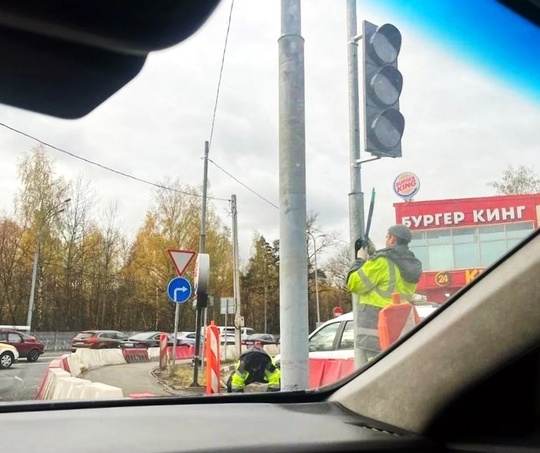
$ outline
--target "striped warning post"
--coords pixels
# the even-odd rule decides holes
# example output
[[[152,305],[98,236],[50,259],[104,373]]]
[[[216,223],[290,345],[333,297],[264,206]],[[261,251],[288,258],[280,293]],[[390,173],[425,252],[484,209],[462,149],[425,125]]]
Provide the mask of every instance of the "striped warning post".
[[[378,325],[378,329],[381,351],[387,348],[392,344],[413,328],[413,327],[421,321],[413,305],[405,301],[401,301],[401,296],[397,293],[392,293],[392,304],[382,309],[379,314]]]
[[[168,334],[163,332],[160,334],[159,353],[159,358],[160,368],[161,370],[165,370],[167,366],[167,356],[168,338]]]
[[[205,353],[206,361],[206,395],[219,394],[220,382],[220,350],[219,331],[213,320],[211,322],[206,331]]]

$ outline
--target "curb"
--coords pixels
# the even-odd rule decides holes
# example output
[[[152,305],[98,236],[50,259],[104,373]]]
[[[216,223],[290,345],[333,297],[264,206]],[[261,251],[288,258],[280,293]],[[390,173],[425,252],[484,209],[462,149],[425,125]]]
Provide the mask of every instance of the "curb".
[[[157,376],[156,372],[159,368],[159,365],[150,371],[151,376],[157,381],[159,385],[163,387],[172,396],[205,396],[205,387],[192,387],[178,388],[174,388],[168,385],[165,380]]]
[[[167,384],[165,380],[159,377],[156,372],[160,367],[156,367],[150,371],[151,376],[169,393],[174,396],[202,396],[200,395],[206,396],[206,387],[200,387],[196,388],[192,387],[174,388]],[[236,364],[231,364],[220,368],[220,372],[223,373],[232,372],[236,368]],[[226,389],[226,383],[220,378],[220,388]]]

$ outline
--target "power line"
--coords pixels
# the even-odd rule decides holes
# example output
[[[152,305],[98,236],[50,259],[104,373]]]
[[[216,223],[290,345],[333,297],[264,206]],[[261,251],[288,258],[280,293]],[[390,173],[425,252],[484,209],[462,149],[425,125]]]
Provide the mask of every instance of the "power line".
[[[212,118],[210,135],[209,142],[209,146],[211,146],[213,135],[218,102],[219,98],[221,84],[227,46],[231,22],[234,3],[234,0],[232,0],[229,15],[224,45],[218,81],[216,96]]]
[[[90,164],[124,177],[158,188],[182,194],[201,198],[202,195],[192,193],[169,187],[143,179],[112,168],[99,163],[77,155],[73,153],[50,144],[31,135],[0,122],[0,126],[1,126],[14,132],[31,139],[47,147]],[[210,199],[229,202],[230,200],[228,199],[212,197],[207,197]]]
[[[208,159],[209,163],[210,162],[223,172],[233,179],[241,185],[263,200],[264,201],[277,209],[279,209],[279,207],[253,190],[230,173],[228,172],[217,164],[212,160]]]

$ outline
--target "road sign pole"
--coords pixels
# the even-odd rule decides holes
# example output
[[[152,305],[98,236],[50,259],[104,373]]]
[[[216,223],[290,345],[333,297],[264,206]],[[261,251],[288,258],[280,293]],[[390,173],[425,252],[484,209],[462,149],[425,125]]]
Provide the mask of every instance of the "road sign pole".
[[[225,328],[225,336],[224,355],[224,361],[228,360],[227,359],[227,348],[228,344],[227,339],[227,332],[228,334],[227,325],[229,309],[229,299],[227,298],[225,302],[226,306],[225,315],[225,324],[224,322]]]
[[[175,367],[176,363],[177,343],[178,330],[179,316],[179,305],[181,304],[176,303],[175,311],[174,332],[173,344],[172,353],[173,356],[172,361],[171,376],[174,372]]]

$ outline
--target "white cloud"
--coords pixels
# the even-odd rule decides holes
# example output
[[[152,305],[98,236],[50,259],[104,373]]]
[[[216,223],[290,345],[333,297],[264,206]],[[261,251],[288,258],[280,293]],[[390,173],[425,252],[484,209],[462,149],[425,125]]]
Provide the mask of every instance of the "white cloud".
[[[400,26],[404,41],[399,63],[405,79],[401,107],[406,120],[402,159],[385,159],[363,165],[362,186],[367,196],[373,186],[378,194],[372,235],[380,246],[388,225],[394,222],[393,203],[400,201],[391,189],[394,178],[402,171],[414,171],[423,183],[417,200],[489,195],[493,193],[486,183],[499,178],[507,164],[528,165],[538,161],[535,145],[540,107],[488,75],[487,71],[470,66],[469,60],[445,52],[434,44],[428,46],[413,26],[401,23],[390,13],[370,9],[365,1],[358,10],[375,23],[394,22]],[[0,121],[73,153],[156,183],[168,177],[178,177],[187,184],[199,186],[202,182],[204,141],[209,139],[217,82],[230,3],[224,1],[200,31],[179,46],[152,54],[138,77],[89,115],[78,121],[59,120],[7,107],[0,107]],[[278,204],[278,40],[280,33],[280,7],[277,1],[236,0],[211,148],[210,158],[270,202]],[[322,229],[342,231],[342,238],[348,240],[349,146],[345,1],[311,0],[302,3],[302,32],[305,42],[307,209],[318,212]],[[117,200],[123,229],[132,236],[141,224],[152,197],[152,188],[51,150],[60,174],[73,179],[83,172],[98,193],[104,207],[109,200]],[[273,240],[279,235],[279,212],[210,163],[209,174],[212,195],[221,198],[238,197],[239,225],[242,258],[247,259],[254,229]],[[30,140],[0,127],[0,210],[10,210],[16,188],[16,161],[35,144]],[[227,203],[216,201],[214,205],[228,226]]]

